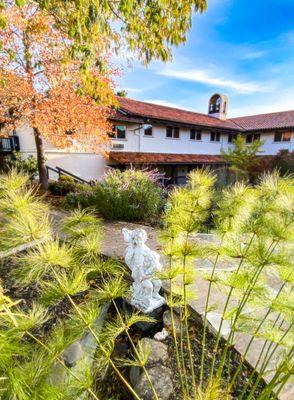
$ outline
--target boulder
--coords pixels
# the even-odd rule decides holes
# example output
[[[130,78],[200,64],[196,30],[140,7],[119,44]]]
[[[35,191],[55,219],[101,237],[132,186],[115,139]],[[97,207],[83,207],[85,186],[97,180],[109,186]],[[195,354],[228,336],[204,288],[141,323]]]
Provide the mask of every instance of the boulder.
[[[171,369],[162,365],[158,365],[147,369],[150,379],[152,382],[156,391],[159,400],[169,400],[173,392],[172,373]],[[138,381],[134,386],[135,391],[142,400],[154,400],[154,395],[145,373],[141,373],[140,377]]]
[[[163,321],[165,329],[171,334],[173,333],[171,317],[171,312],[170,310],[166,310],[163,315]],[[180,318],[178,314],[174,311],[173,310],[173,315],[175,331],[177,335],[180,335]]]
[[[157,393],[159,400],[169,400],[173,392],[172,373],[171,369],[167,366],[169,361],[168,352],[168,347],[163,343],[150,338],[143,338],[141,341],[142,346],[146,351],[150,352],[148,361],[145,367]],[[152,389],[144,371],[138,367],[132,367],[130,373],[130,379],[133,386],[139,397],[143,400],[154,400],[154,395]]]
[[[162,331],[157,332],[154,336],[154,338],[156,341],[160,341],[161,342],[165,340],[169,335],[169,334],[165,328],[163,328]]]
[[[143,348],[150,352],[147,364],[146,365],[147,368],[152,367],[157,364],[165,365],[168,361],[168,348],[166,344],[162,343],[150,338],[142,338],[141,343]]]

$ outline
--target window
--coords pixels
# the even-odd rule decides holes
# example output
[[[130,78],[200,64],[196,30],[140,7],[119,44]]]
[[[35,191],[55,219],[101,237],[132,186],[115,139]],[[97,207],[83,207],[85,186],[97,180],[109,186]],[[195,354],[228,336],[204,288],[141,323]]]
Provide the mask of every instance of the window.
[[[152,125],[148,124],[144,124],[146,125],[143,125],[144,132],[144,136],[152,136],[153,132],[152,131]]]
[[[251,134],[247,134],[246,137],[246,143],[252,143],[253,141],[253,135]]]
[[[126,139],[126,126],[115,126],[114,125],[113,130],[109,135],[110,137],[120,139]]]
[[[260,140],[260,134],[256,133],[257,134],[247,134],[246,137],[246,143],[252,143],[253,141]]]
[[[210,141],[220,142],[220,138],[221,136],[220,132],[216,132],[214,131],[210,133]]]
[[[287,142],[291,141],[291,132],[284,132],[283,134],[282,141]]]
[[[291,132],[282,132],[279,131],[275,132],[274,138],[274,142],[287,142],[291,141]]]
[[[277,131],[276,133],[275,131],[274,140],[276,142],[281,142],[282,140],[282,132]]]
[[[200,141],[202,137],[202,135],[201,131],[195,129],[191,129],[190,132],[190,140],[196,140]]]
[[[232,143],[233,141],[233,134],[232,133],[228,133],[228,143]]]
[[[179,139],[180,135],[180,131],[179,127],[177,127],[167,126],[166,129],[166,137],[169,138]]]

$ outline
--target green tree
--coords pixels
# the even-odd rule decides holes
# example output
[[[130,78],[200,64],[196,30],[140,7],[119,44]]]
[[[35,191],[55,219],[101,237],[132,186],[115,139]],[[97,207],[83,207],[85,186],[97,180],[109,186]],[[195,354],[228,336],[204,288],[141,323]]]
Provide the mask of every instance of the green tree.
[[[234,142],[234,147],[227,150],[228,151],[222,150],[221,152],[222,156],[230,165],[230,169],[236,173],[236,178],[239,180],[246,180],[252,183],[256,175],[255,168],[259,165],[260,161],[258,154],[262,153],[261,148],[263,142],[259,140],[255,140],[251,143],[247,144],[244,137],[240,133],[236,138]]]
[[[120,97],[122,97],[126,98],[128,95],[127,91],[125,90],[120,90],[118,91],[117,91],[116,95]]]
[[[171,46],[176,46],[186,41],[186,33],[191,28],[193,12],[205,12],[207,4],[205,0],[146,0],[142,1],[134,0],[108,0],[104,1],[96,0],[37,0],[40,6],[50,12],[55,19],[57,26],[73,40],[72,55],[84,55],[87,59],[92,56],[97,58],[97,53],[93,52],[93,48],[98,42],[101,50],[118,49],[123,48],[135,53],[137,58],[148,64],[153,58],[165,61],[171,58]],[[14,0],[21,6],[26,3],[26,0]],[[102,35],[105,40],[100,40]],[[84,67],[88,67],[86,61]]]

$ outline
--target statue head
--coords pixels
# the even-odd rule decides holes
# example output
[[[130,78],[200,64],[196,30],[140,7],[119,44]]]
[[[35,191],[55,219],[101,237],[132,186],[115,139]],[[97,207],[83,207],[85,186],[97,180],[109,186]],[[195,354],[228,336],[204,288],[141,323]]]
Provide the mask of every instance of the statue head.
[[[125,242],[133,246],[133,247],[137,246],[141,246],[146,242],[147,238],[147,234],[145,230],[143,229],[127,230],[129,229],[123,228],[122,231],[124,238]]]

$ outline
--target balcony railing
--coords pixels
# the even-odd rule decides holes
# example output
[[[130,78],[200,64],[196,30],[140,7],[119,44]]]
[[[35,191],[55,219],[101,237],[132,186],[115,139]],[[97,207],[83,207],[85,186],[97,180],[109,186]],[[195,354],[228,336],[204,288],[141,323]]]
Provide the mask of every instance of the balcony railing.
[[[12,136],[8,137],[0,137],[0,153],[10,153],[13,151],[19,151],[20,149],[18,136]]]

